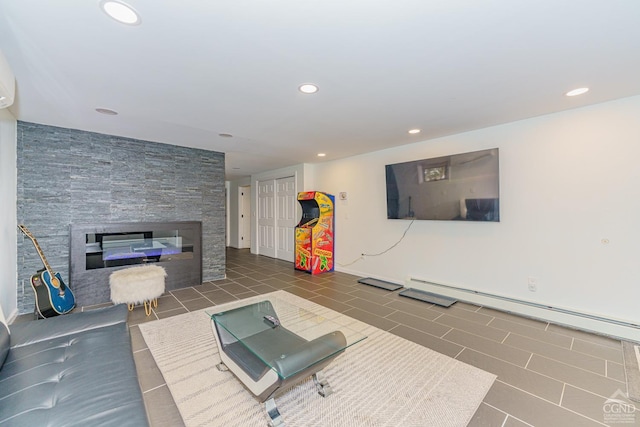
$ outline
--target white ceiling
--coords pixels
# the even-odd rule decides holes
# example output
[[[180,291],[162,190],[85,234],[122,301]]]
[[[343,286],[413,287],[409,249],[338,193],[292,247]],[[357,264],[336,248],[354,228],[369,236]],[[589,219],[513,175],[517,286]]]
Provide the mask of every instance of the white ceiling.
[[[111,19],[100,9],[98,0],[0,0],[0,46],[17,79],[17,101],[10,110],[20,120],[225,152],[227,156],[227,179],[300,163],[326,161],[629,96],[640,95],[640,1],[636,0],[270,0],[127,0],[142,16],[142,25],[126,26]],[[315,82],[321,90],[312,96],[297,92],[298,85]],[[574,98],[562,96],[568,90],[583,86],[591,87],[590,93]],[[95,108],[108,108],[120,112],[116,117],[96,113]],[[409,128],[422,128],[421,135],[408,135]],[[234,138],[220,138],[219,133],[231,133]],[[324,160],[316,157],[317,152],[328,153]]]

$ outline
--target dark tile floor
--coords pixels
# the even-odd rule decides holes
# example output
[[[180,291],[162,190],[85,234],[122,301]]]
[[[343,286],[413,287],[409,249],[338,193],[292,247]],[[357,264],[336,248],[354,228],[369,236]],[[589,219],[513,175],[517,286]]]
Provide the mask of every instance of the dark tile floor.
[[[227,249],[227,279],[167,293],[160,298],[158,307],[150,317],[145,317],[143,308],[137,307],[130,315],[131,333],[140,381],[152,426],[181,426],[182,422],[168,389],[143,340],[137,324],[277,290],[285,290],[495,374],[498,378],[481,405],[470,426],[589,426],[604,425],[603,406],[606,400],[619,390],[626,392],[621,341],[518,316],[462,302],[444,308],[402,297],[398,293],[358,284],[355,276],[337,272],[314,276],[295,271],[291,263],[254,255],[247,250]]]

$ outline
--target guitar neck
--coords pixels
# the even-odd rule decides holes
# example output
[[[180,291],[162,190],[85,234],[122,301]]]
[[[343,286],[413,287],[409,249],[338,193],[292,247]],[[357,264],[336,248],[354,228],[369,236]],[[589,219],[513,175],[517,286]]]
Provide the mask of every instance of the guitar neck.
[[[53,271],[44,254],[37,241],[34,238],[33,242],[36,249],[46,269],[53,278],[54,274]]]
[[[54,274],[55,275],[42,250],[37,240],[24,226],[20,225],[19,227],[24,234],[29,237],[33,244],[44,265],[45,268],[53,278]]]

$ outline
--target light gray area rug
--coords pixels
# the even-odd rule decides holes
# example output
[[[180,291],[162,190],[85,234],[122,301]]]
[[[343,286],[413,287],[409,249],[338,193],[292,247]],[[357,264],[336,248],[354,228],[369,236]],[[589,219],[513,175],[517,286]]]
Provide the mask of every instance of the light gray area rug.
[[[287,426],[293,427],[304,426],[466,426],[495,380],[494,375],[286,292],[279,291],[243,300],[241,304],[259,301],[274,296],[366,334],[369,338],[349,348],[322,372],[335,392],[324,399],[318,394],[312,380],[308,379],[276,396],[278,408]],[[140,330],[173,396],[179,410],[187,426],[265,426],[268,420],[263,404],[257,401],[230,372],[220,372],[214,366],[220,362],[209,317],[205,312],[224,311],[239,305],[235,302],[139,325]]]

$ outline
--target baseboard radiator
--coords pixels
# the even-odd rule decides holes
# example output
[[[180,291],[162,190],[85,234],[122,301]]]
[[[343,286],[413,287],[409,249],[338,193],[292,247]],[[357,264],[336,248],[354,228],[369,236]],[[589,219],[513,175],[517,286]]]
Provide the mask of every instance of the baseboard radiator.
[[[617,338],[640,342],[640,325],[622,320],[608,318],[593,314],[517,299],[454,286],[436,283],[413,277],[408,277],[405,281],[405,287],[442,295],[463,301],[491,308],[570,327],[581,329]]]

